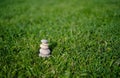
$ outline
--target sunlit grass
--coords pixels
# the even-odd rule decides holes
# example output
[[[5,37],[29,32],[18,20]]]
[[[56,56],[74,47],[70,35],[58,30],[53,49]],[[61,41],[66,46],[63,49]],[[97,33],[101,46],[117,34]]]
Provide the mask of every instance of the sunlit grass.
[[[118,0],[80,0],[42,0],[4,0],[0,2],[0,58],[0,77],[2,78],[6,77],[7,78],[12,78],[17,77],[21,78],[28,77],[32,78],[36,77],[43,78],[54,78],[58,77],[63,78],[82,78],[80,77],[93,78],[101,77],[104,78],[116,78],[120,76],[120,47],[119,49],[120,43],[120,32],[119,34],[120,28],[120,1]],[[38,57],[39,53],[39,45],[41,39],[46,39],[49,41],[51,52],[52,50],[51,57],[47,58]]]

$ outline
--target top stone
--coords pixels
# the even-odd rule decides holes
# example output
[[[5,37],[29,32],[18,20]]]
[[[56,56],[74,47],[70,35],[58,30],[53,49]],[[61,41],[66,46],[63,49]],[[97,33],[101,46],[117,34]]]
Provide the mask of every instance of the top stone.
[[[44,39],[40,41],[43,43],[48,43],[48,41]]]

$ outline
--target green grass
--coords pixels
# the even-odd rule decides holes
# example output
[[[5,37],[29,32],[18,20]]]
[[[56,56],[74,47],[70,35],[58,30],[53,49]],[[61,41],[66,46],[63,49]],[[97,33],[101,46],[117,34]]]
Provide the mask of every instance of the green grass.
[[[120,0],[0,0],[0,78],[27,78],[25,77],[34,78],[116,78],[120,77]],[[39,45],[41,39],[48,39],[52,53],[49,58],[43,58],[38,56],[39,52]]]

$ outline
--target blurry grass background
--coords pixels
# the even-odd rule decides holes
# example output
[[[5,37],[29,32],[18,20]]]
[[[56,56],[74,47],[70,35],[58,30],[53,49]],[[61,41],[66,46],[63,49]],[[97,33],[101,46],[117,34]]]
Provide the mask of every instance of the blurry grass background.
[[[95,78],[99,77],[106,78],[116,78],[120,77],[120,0],[0,0],[0,78],[25,78],[27,77],[32,78],[36,77],[43,78],[79,78],[83,77],[88,78]],[[52,53],[51,57],[47,58],[42,58],[38,56],[39,52],[39,45],[41,39],[48,39]]]

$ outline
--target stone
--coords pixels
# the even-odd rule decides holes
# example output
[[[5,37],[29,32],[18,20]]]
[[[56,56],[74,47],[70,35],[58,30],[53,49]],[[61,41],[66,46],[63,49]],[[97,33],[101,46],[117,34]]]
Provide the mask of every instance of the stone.
[[[40,57],[49,57],[50,55],[39,54]]]
[[[44,39],[40,41],[43,43],[48,43],[48,41]]]
[[[48,49],[49,47],[46,45],[41,44],[40,47],[44,49]]]
[[[50,50],[48,49],[40,49],[40,53],[46,55],[50,54]]]
[[[40,41],[43,43],[41,45],[40,43],[40,48],[39,53],[40,51],[39,56],[42,57],[49,57],[50,55],[50,51],[48,43],[48,41],[44,39]]]

